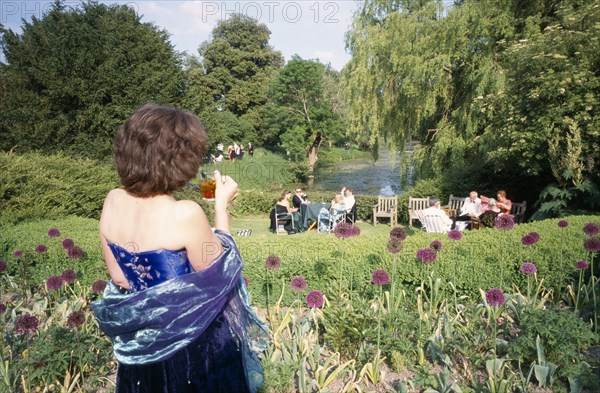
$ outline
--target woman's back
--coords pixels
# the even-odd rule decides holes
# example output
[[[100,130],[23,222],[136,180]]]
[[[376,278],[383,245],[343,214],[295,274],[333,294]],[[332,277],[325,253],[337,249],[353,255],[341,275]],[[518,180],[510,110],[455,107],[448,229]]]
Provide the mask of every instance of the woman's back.
[[[183,239],[179,236],[180,229],[177,224],[177,203],[171,196],[165,195],[147,198],[140,198],[132,196],[122,189],[116,189],[111,191],[107,197],[100,222],[100,233],[102,237],[112,243],[120,245],[130,251],[135,252],[148,251],[160,249],[177,250],[184,248]]]

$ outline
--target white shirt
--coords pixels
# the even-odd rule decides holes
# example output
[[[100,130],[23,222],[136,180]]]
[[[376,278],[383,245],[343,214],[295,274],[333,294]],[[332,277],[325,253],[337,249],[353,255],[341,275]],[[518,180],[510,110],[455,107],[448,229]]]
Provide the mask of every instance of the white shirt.
[[[452,224],[452,220],[448,217],[444,211],[434,206],[424,209],[423,208],[422,212],[424,216],[433,216],[440,217],[443,223],[446,227],[445,229],[448,230],[451,228]]]
[[[464,216],[469,214],[473,214],[477,216],[481,213],[482,207],[480,198],[476,198],[475,201],[470,201],[472,200],[468,197],[467,197],[464,202],[462,207],[460,216]]]
[[[349,212],[351,211],[355,203],[355,198],[353,195],[349,195],[344,197],[344,203],[346,211]]]

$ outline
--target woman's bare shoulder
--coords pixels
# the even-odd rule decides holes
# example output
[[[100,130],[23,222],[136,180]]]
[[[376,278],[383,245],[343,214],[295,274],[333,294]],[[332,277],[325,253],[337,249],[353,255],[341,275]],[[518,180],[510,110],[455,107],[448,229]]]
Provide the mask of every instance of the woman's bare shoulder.
[[[123,189],[119,188],[115,188],[115,189],[110,190],[107,194],[104,201],[105,207],[107,203],[112,203],[120,199],[124,198],[127,194],[127,192]]]

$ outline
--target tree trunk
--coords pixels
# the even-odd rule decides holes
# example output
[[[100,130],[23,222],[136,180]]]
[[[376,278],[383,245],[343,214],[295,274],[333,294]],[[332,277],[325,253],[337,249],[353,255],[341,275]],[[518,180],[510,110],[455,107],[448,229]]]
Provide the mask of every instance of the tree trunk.
[[[308,174],[312,174],[314,170],[314,167],[318,159],[318,150],[320,145],[322,141],[322,135],[319,131],[316,135],[311,145],[307,151]]]

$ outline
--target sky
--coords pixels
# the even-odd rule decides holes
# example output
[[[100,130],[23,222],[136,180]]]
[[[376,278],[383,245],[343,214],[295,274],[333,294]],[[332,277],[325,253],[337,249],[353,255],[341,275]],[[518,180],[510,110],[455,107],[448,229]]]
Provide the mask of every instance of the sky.
[[[203,42],[210,39],[210,33],[219,20],[225,20],[235,13],[240,13],[254,18],[267,25],[271,32],[270,44],[277,50],[281,51],[287,62],[295,53],[305,59],[317,59],[339,71],[350,60],[350,55],[345,51],[344,36],[351,23],[353,13],[363,2],[359,0],[306,0],[210,1],[206,0],[184,1],[100,1],[107,4],[126,4],[135,9],[144,22],[151,22],[170,33],[170,40],[176,50],[197,56],[197,48]],[[54,1],[46,1],[0,0],[0,23],[16,32],[21,33],[21,19],[30,20],[32,16],[40,19]],[[67,0],[63,3],[69,7],[75,7],[81,2],[73,0]]]

